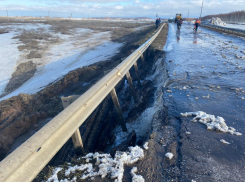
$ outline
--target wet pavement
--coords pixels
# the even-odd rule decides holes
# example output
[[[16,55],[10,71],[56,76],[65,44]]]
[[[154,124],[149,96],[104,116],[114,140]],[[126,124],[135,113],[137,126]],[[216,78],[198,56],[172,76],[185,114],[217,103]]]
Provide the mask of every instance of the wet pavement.
[[[175,24],[170,24],[169,29],[168,41],[165,47],[167,68],[169,77],[163,89],[164,105],[167,109],[170,123],[179,123],[178,136],[177,140],[178,144],[178,166],[182,173],[178,181],[186,181],[190,180],[201,181],[245,181],[245,96],[245,38],[229,36],[202,28],[199,29],[197,33],[193,33],[193,26],[185,24],[182,27],[180,32],[176,29]],[[223,117],[227,125],[233,127],[243,134],[242,136],[231,135],[231,134],[207,130],[204,124],[191,122],[193,117],[181,117],[179,113],[188,112],[195,112],[202,111],[217,116]],[[227,145],[220,142],[223,139],[231,144]]]

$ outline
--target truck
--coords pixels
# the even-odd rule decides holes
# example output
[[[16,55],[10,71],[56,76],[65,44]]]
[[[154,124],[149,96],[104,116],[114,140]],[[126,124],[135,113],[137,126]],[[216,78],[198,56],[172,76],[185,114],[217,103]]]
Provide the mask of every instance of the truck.
[[[181,13],[177,13],[175,19],[175,24],[178,20],[182,19],[182,14]]]

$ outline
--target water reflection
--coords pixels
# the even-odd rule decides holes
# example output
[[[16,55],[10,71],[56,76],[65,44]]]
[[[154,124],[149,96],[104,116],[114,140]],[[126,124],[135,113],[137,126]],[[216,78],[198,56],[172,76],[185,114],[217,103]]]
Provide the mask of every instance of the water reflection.
[[[193,43],[196,44],[197,44],[197,33],[195,31],[193,34]]]
[[[176,31],[177,43],[179,43],[180,39],[180,31],[178,30]]]

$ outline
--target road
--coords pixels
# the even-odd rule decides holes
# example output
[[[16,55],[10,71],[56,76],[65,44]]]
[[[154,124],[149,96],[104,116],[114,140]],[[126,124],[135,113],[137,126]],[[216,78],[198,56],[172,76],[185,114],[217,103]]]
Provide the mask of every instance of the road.
[[[178,135],[178,144],[177,151],[178,159],[177,164],[182,174],[178,177],[179,181],[193,180],[198,181],[245,181],[245,140],[244,136],[245,130],[245,114],[244,110],[245,104],[245,78],[245,49],[244,38],[234,37],[229,36],[202,28],[201,27],[195,35],[192,30],[193,26],[184,24],[180,32],[176,31],[175,24],[170,24],[169,29],[168,41],[165,48],[166,52],[166,59],[169,78],[164,89],[164,104],[168,111],[169,125],[174,125],[179,124]],[[193,117],[182,117],[179,113],[200,111],[217,116],[223,117],[227,125],[233,127],[244,135],[238,136],[211,130],[207,130],[206,126],[200,123],[195,123],[191,121]],[[221,138],[231,144],[225,144],[220,142]]]

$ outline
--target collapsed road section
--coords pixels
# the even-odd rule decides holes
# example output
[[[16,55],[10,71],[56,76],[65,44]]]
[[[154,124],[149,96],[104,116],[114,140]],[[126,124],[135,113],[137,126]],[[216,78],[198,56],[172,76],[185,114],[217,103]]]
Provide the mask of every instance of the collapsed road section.
[[[244,142],[245,122],[244,118],[245,100],[244,74],[245,64],[244,60],[245,56],[244,38],[239,37],[229,36],[202,28],[195,34],[192,32],[193,26],[189,25],[183,25],[181,31],[177,31],[175,26],[170,24],[167,44],[165,48],[168,79],[163,89],[163,105],[167,112],[167,118],[164,112],[160,112],[154,116],[153,123],[154,131],[150,136],[148,147],[144,160],[140,161],[136,166],[146,181],[213,181],[244,181],[245,169]],[[171,160],[164,155],[171,152],[174,156]]]

